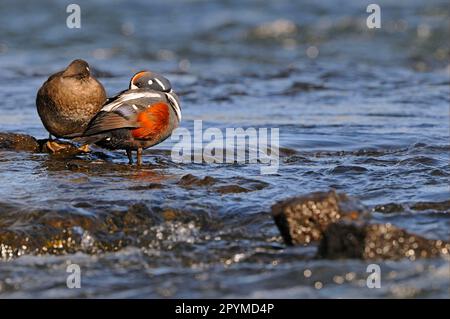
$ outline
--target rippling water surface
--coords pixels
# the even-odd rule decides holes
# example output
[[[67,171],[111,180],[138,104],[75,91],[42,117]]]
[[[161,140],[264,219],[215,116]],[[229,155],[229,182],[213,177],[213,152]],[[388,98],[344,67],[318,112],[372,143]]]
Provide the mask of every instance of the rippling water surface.
[[[66,29],[65,3],[53,1],[1,1],[0,7],[0,131],[23,132],[43,139],[46,135],[35,109],[34,99],[38,88],[48,76],[76,57],[88,60],[110,95],[126,88],[130,75],[144,67],[167,75],[183,101],[183,127],[193,129],[193,120],[203,119],[203,127],[276,127],[280,129],[281,161],[278,175],[261,175],[259,164],[173,164],[169,151],[174,142],[169,140],[145,153],[143,169],[130,168],[121,152],[103,152],[67,159],[48,155],[0,150],[0,243],[14,243],[16,250],[4,245],[0,250],[0,297],[290,297],[449,297],[449,260],[381,261],[382,289],[368,289],[365,284],[367,262],[356,260],[314,260],[315,247],[286,248],[270,216],[270,205],[286,197],[334,188],[360,199],[373,210],[375,222],[391,223],[428,238],[448,240],[450,223],[449,171],[449,9],[447,1],[381,1],[382,29],[367,30],[365,1],[236,1],[156,1],[113,1],[81,2],[82,29]],[[66,289],[66,266],[75,262],[82,268],[82,289]]]

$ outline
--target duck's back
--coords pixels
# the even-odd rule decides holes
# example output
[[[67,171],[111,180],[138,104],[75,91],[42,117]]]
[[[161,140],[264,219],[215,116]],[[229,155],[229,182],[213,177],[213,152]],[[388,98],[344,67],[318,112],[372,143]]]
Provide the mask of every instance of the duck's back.
[[[47,130],[53,135],[57,137],[65,137],[71,134],[82,133],[89,122],[101,108],[106,100],[106,93],[102,85],[94,78],[90,76],[86,78],[70,77],[64,77],[63,72],[59,72],[49,77],[38,92],[36,100],[37,109],[43,123]]]

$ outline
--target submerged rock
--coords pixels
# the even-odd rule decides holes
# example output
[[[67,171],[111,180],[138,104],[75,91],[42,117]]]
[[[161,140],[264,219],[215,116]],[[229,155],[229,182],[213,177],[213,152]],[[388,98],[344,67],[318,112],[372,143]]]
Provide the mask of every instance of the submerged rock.
[[[79,147],[67,141],[60,141],[44,139],[38,140],[32,136],[26,134],[10,133],[4,133],[0,132],[0,149],[16,151],[41,152],[65,156],[66,157],[89,152],[88,146],[86,145]]]
[[[366,216],[364,207],[358,202],[349,198],[344,194],[338,194],[334,191],[313,193],[309,195],[292,198],[282,201],[272,206],[272,215],[286,244],[291,245],[308,244],[313,241],[319,241],[322,237],[323,231],[332,223],[342,220],[364,220]]]
[[[84,153],[88,153],[90,151],[88,145],[84,145],[79,147],[71,143],[66,141],[61,141],[49,140],[38,140],[42,146],[40,150],[42,152],[69,157],[80,154]]]
[[[67,210],[52,210],[48,209],[28,210],[0,202],[0,208],[2,212],[0,220],[0,260],[7,260],[27,254],[39,255],[44,254],[61,255],[80,251],[90,254],[115,251],[128,246],[143,248],[167,250],[173,248],[176,243],[183,245],[185,241],[194,242],[200,237],[199,231],[217,230],[220,224],[204,211],[185,211],[176,209],[156,207],[150,207],[142,203],[135,203],[124,209],[105,209],[94,216],[82,214]],[[78,207],[87,207],[82,202]]]
[[[206,176],[202,178],[197,177],[191,174],[188,174],[183,176],[178,182],[179,186],[190,189],[193,188],[205,187],[209,190],[222,194],[229,194],[249,192],[260,190],[268,186],[268,183],[262,181],[243,178],[244,177],[236,177],[221,179],[215,178],[210,176]]]
[[[436,257],[442,255],[449,255],[450,251],[450,244],[440,240],[432,240],[413,234],[389,224],[381,224],[359,225],[352,223],[339,222],[331,224],[324,232],[318,251],[318,257],[331,259],[346,258],[357,258],[369,260],[378,259],[399,259],[406,258],[413,260],[420,258],[425,258]]]
[[[419,258],[427,258],[450,254],[450,243],[439,240],[431,240],[408,232],[390,224],[369,224],[369,214],[363,205],[357,201],[349,198],[344,194],[338,194],[334,191],[314,193],[304,196],[288,199],[278,203],[272,207],[272,214],[286,245],[304,245],[316,241],[320,241],[316,257],[329,259],[352,258],[369,260],[380,259],[391,259],[395,260],[405,258],[412,260]]]
[[[40,146],[37,140],[33,137],[29,135],[24,134],[8,133],[0,133],[0,150],[5,149],[3,150],[23,151],[36,152],[40,150]]]
[[[204,186],[208,186],[216,184],[218,182],[215,178],[208,176],[207,176],[202,179],[195,176],[191,174],[187,174],[187,175],[182,176],[178,183],[178,185],[185,187],[190,187],[195,186],[199,187]]]

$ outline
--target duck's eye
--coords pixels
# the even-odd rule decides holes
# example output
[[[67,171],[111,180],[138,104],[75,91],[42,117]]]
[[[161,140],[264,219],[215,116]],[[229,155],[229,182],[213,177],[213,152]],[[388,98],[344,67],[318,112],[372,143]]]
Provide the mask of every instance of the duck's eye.
[[[153,85],[153,80],[150,79],[150,81],[149,79],[147,83],[151,86]]]

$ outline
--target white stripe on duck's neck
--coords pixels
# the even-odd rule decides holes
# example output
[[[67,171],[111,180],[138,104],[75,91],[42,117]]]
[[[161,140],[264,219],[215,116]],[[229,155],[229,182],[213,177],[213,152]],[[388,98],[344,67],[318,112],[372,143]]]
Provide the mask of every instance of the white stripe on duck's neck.
[[[174,92],[172,90],[168,93],[166,93],[166,95],[170,103],[170,104],[174,110],[177,116],[179,122],[181,122],[182,115],[181,114],[181,109],[178,102],[170,93]]]

